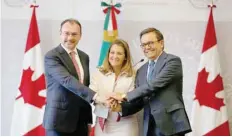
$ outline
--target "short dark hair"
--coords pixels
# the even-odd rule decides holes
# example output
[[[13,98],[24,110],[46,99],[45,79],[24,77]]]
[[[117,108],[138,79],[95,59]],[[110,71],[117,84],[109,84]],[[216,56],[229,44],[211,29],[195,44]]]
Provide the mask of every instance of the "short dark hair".
[[[164,39],[163,35],[158,29],[154,28],[147,28],[143,30],[140,34],[140,40],[141,38],[144,34],[146,34],[152,32],[154,32],[156,35],[157,40],[159,41]]]
[[[63,25],[67,22],[71,23],[71,24],[75,23],[75,24],[79,25],[80,29],[80,33],[82,34],[82,28],[81,23],[77,20],[72,18],[68,18],[70,19],[67,19],[63,21],[62,22],[60,25],[60,30],[61,30]]]

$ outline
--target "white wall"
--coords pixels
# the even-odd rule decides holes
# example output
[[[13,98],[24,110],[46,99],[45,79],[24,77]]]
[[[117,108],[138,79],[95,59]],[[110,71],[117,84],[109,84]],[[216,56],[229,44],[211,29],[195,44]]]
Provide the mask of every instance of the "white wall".
[[[2,91],[1,88],[2,90],[1,82],[2,84],[1,79],[2,75],[1,74],[2,70],[1,69],[1,60],[2,60],[0,55],[0,97],[1,97],[1,91]],[[0,43],[2,38],[1,35],[2,37],[1,33],[0,33]],[[1,24],[2,24],[0,21],[0,32],[1,32]],[[1,122],[1,112],[0,114],[0,124]],[[1,98],[0,99],[0,105],[2,101],[2,99]],[[1,13],[1,9],[0,12],[0,18],[2,14]],[[1,52],[1,45],[0,47],[0,54]],[[0,106],[0,110],[3,110],[1,108],[1,104]],[[1,128],[0,130],[0,136],[1,134]],[[1,8],[1,4],[0,2],[0,6]]]
[[[206,16],[208,16],[208,10],[207,5],[213,0],[141,0],[113,0],[115,2],[121,2],[123,6],[119,9],[124,13],[119,15],[119,20],[147,21],[201,21],[205,21],[207,20]],[[60,20],[64,19],[68,17],[74,17],[80,20],[104,20],[104,15],[102,12],[100,4],[101,0],[51,0],[43,1],[37,0],[37,4],[40,6],[37,15],[40,20]],[[29,2],[34,0],[5,0],[8,1],[12,1],[8,3],[14,3],[14,1],[22,1],[23,2],[17,2],[22,7],[11,7],[7,6],[2,0],[2,19],[23,19],[28,20],[31,15],[31,10],[27,7],[31,4]],[[232,1],[228,0],[214,0],[217,7],[214,14],[216,21],[232,21],[232,16],[229,14],[231,10],[231,5]],[[191,4],[195,4],[196,8]],[[26,1],[24,5],[23,4],[21,4]],[[103,0],[106,1],[111,1],[109,0]]]
[[[184,80],[184,99],[186,106],[187,112],[190,116],[193,97],[197,75],[197,70],[199,62],[201,49],[205,31],[206,23],[208,17],[209,9],[201,7],[206,7],[205,0],[189,0],[197,6],[202,8],[196,8],[187,0],[121,0],[122,4],[121,13],[117,16],[118,20],[119,33],[120,37],[128,41],[131,49],[134,63],[144,57],[139,47],[139,32],[145,28],[152,26],[161,30],[165,37],[165,50],[181,57],[183,62]],[[41,46],[43,54],[60,43],[59,42],[59,28],[60,22],[64,19],[72,17],[79,19],[83,26],[83,35],[79,47],[89,54],[91,62],[90,67],[92,73],[97,64],[102,40],[102,35],[104,20],[104,15],[100,6],[100,0],[49,0],[43,1],[37,0],[39,7],[37,10],[37,16],[41,41]],[[23,6],[16,6],[10,7],[2,1],[1,35],[1,46],[2,50],[1,55],[2,86],[1,107],[2,121],[1,125],[2,135],[9,135],[14,100],[19,83],[21,72],[23,56],[29,23],[32,11],[29,7],[28,0],[8,0],[10,4],[17,4]],[[218,40],[219,54],[221,58],[222,74],[224,78],[225,91],[227,95],[226,98],[229,110],[230,121],[232,122],[232,66],[230,62],[232,47],[231,45],[232,41],[231,37],[232,31],[232,9],[231,11],[232,0],[221,0],[214,3],[218,6],[214,11],[214,17],[216,25],[216,31]]]

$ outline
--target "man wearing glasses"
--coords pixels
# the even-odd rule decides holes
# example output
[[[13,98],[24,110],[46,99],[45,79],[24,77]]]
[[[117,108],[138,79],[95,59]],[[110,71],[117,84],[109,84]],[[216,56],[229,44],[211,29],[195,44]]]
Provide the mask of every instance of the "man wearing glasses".
[[[51,136],[87,136],[89,130],[92,123],[92,112],[91,108],[90,103],[95,94],[95,92],[88,88],[89,82],[89,58],[87,54],[77,48],[78,43],[81,38],[82,31],[81,25],[78,20],[72,19],[68,19],[61,22],[60,30],[61,44],[60,44],[45,55],[45,73],[47,89],[47,97],[45,111],[44,116],[43,125],[46,130],[46,135]]]
[[[158,30],[154,28],[147,28],[140,33],[141,48],[149,61],[140,68],[137,72],[135,86],[134,90],[125,94],[119,94],[113,93],[109,97],[109,103],[114,111],[121,111],[123,116],[125,116],[133,114],[144,108],[144,136],[152,136],[159,135],[157,136],[168,135],[184,135],[189,132],[191,132],[191,129],[188,117],[186,113],[183,99],[182,95],[182,91],[183,77],[181,59],[175,55],[169,54],[164,51],[164,39],[162,33]],[[115,105],[116,100],[123,103]]]

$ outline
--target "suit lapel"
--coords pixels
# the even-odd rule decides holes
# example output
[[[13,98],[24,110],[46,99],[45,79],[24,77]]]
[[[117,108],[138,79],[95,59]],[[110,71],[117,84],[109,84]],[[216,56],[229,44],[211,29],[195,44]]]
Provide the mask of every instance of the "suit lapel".
[[[71,59],[67,52],[65,51],[61,45],[59,45],[58,48],[58,50],[60,53],[62,61],[63,62],[65,67],[67,68],[70,73],[78,79],[79,79],[75,68]]]
[[[165,63],[166,56],[167,58],[167,53],[163,51],[163,52],[158,59],[155,66],[154,74],[153,75],[155,76],[159,73],[157,72],[161,72],[160,71],[163,67],[166,62]]]
[[[141,71],[139,78],[139,82],[140,80],[138,87],[141,83],[141,85],[147,83],[147,71],[148,67],[148,63],[149,62],[145,63],[143,67],[142,67],[140,71]]]
[[[146,63],[139,69],[140,73],[138,77],[139,79],[139,83],[137,83],[136,87],[137,87],[146,83],[147,83],[147,79],[148,67],[149,62]],[[163,67],[166,62],[165,63],[166,56],[167,58],[167,53],[163,52],[160,56],[156,63],[154,71],[153,70],[152,76],[154,76],[154,78]]]

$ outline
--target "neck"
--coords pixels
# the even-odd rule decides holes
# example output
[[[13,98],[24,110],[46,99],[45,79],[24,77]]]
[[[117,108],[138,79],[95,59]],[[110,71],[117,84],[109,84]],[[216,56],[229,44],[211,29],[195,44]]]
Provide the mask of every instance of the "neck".
[[[119,75],[121,71],[121,67],[119,66],[115,67],[113,67],[114,72],[117,77]]]
[[[162,51],[161,51],[158,56],[157,56],[153,58],[148,59],[154,61],[158,59],[158,57],[164,52]]]

